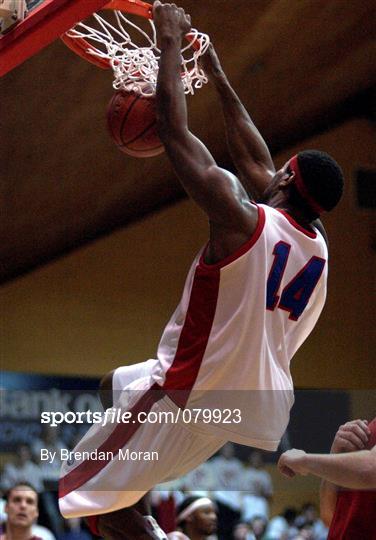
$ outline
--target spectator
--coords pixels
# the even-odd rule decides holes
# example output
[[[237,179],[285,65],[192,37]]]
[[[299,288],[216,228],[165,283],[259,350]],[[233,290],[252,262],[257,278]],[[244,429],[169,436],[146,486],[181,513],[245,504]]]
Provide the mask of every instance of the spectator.
[[[214,473],[214,469],[213,462],[207,461],[198,466],[197,468],[189,472],[183,479],[183,483],[185,490],[189,492],[194,495],[208,496],[210,491],[212,491],[215,487],[216,479]]]
[[[254,516],[250,523],[251,530],[254,534],[255,540],[261,540],[265,538],[265,534],[267,527],[268,522],[266,518],[263,516]]]
[[[6,496],[6,503],[5,510],[7,514],[6,528],[5,533],[0,536],[0,540],[10,540],[14,539],[21,540],[42,540],[32,534],[32,527],[38,517],[38,495],[35,489],[29,484],[25,483],[16,484],[10,488]]]
[[[66,448],[65,444],[59,437],[59,432],[57,428],[46,425],[42,428],[41,438],[34,439],[32,450],[34,457],[40,465],[43,480],[45,489],[41,497],[44,509],[48,517],[49,524],[56,536],[61,535],[64,531],[62,518],[58,508],[58,482],[60,475],[60,470],[62,462],[60,458],[61,450]],[[41,449],[54,453],[54,459],[45,461],[41,461]]]
[[[286,508],[283,514],[273,517],[269,522],[265,535],[268,540],[289,540],[295,536],[299,532],[295,526],[295,520],[297,516],[297,511],[293,508]]]
[[[33,535],[39,538],[41,538],[41,540],[56,540],[55,537],[51,531],[47,528],[36,523],[32,527],[32,531]]]
[[[64,520],[64,526],[65,532],[57,538],[59,540],[91,540],[91,535],[83,527],[81,518],[72,518]]]
[[[220,539],[226,540],[231,536],[234,525],[240,520],[241,512],[241,494],[239,490],[242,484],[242,479],[244,468],[240,460],[235,457],[235,448],[233,443],[229,442],[223,446],[218,455],[209,461],[212,468],[217,489],[213,492],[213,496],[218,505],[219,516],[218,529],[218,535]]]
[[[318,514],[317,507],[311,503],[307,503],[303,505],[299,518],[297,518],[296,523],[297,526],[302,525],[309,525],[312,530],[314,540],[324,540],[327,538],[328,530],[321,519],[319,519]]]
[[[261,451],[255,450],[250,453],[248,460],[249,465],[246,469],[243,474],[242,488],[244,492],[242,503],[242,520],[247,522],[252,520],[254,516],[262,516],[267,520],[269,517],[269,504],[272,498],[273,490],[271,478],[269,474],[264,468],[263,456]]]
[[[217,518],[216,507],[211,499],[193,496],[190,496],[179,505],[177,513],[177,523],[182,532],[191,540],[206,540],[217,531]]]
[[[39,463],[42,471],[43,479],[45,483],[45,487],[53,491],[57,491],[57,485],[60,475],[60,470],[62,462],[60,458],[61,450],[67,448],[65,444],[58,436],[58,428],[45,425],[42,430],[41,437],[35,439],[32,445],[32,453],[37,463]],[[41,449],[51,452],[55,452],[53,460],[41,461]]]
[[[1,484],[4,489],[8,490],[16,484],[24,482],[27,484],[30,483],[39,494],[43,491],[43,477],[40,468],[32,460],[31,451],[29,446],[25,444],[21,444],[17,448],[14,462],[5,464],[1,480]]]
[[[233,540],[256,540],[254,535],[249,524],[245,522],[241,521],[236,524],[233,530],[233,535],[232,533]]]

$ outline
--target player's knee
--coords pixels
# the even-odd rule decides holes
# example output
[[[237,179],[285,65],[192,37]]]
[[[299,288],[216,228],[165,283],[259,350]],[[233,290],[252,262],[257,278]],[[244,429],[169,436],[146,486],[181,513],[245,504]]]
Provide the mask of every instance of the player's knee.
[[[101,380],[99,386],[99,395],[102,405],[105,410],[109,408],[113,407],[113,388],[112,384],[114,372],[114,370],[105,375]]]

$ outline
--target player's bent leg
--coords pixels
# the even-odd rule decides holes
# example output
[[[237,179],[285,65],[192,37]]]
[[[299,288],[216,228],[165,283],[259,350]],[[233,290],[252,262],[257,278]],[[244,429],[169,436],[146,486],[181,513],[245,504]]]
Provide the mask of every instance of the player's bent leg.
[[[125,508],[104,515],[98,516],[97,525],[97,532],[107,540],[167,540],[167,536],[160,528],[154,519],[149,515],[145,515],[134,508]]]

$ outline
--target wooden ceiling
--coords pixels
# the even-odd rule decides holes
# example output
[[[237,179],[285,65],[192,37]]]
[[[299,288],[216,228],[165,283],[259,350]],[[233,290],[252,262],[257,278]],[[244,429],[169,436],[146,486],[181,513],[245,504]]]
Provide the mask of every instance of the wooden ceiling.
[[[165,156],[141,160],[125,156],[113,144],[106,130],[105,110],[112,93],[110,73],[99,70],[76,57],[58,40],[1,79],[1,182],[0,279],[4,282],[102,235],[136,220],[184,195]],[[194,26],[210,35],[220,55],[227,74],[274,152],[278,151],[351,115],[367,114],[376,83],[376,3],[372,0],[182,0],[179,4],[191,13]],[[192,130],[203,139],[219,162],[228,164],[220,110],[214,91],[208,86],[189,99],[190,123]]]

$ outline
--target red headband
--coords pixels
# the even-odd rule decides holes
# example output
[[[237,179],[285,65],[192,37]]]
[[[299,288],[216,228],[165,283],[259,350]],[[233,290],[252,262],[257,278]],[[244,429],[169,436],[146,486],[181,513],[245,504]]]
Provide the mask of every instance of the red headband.
[[[321,214],[324,210],[313,198],[308,191],[305,185],[302,177],[300,171],[298,163],[298,156],[296,155],[291,158],[289,163],[292,170],[295,174],[295,184],[298,191],[300,195],[308,204],[313,211],[318,214]]]

